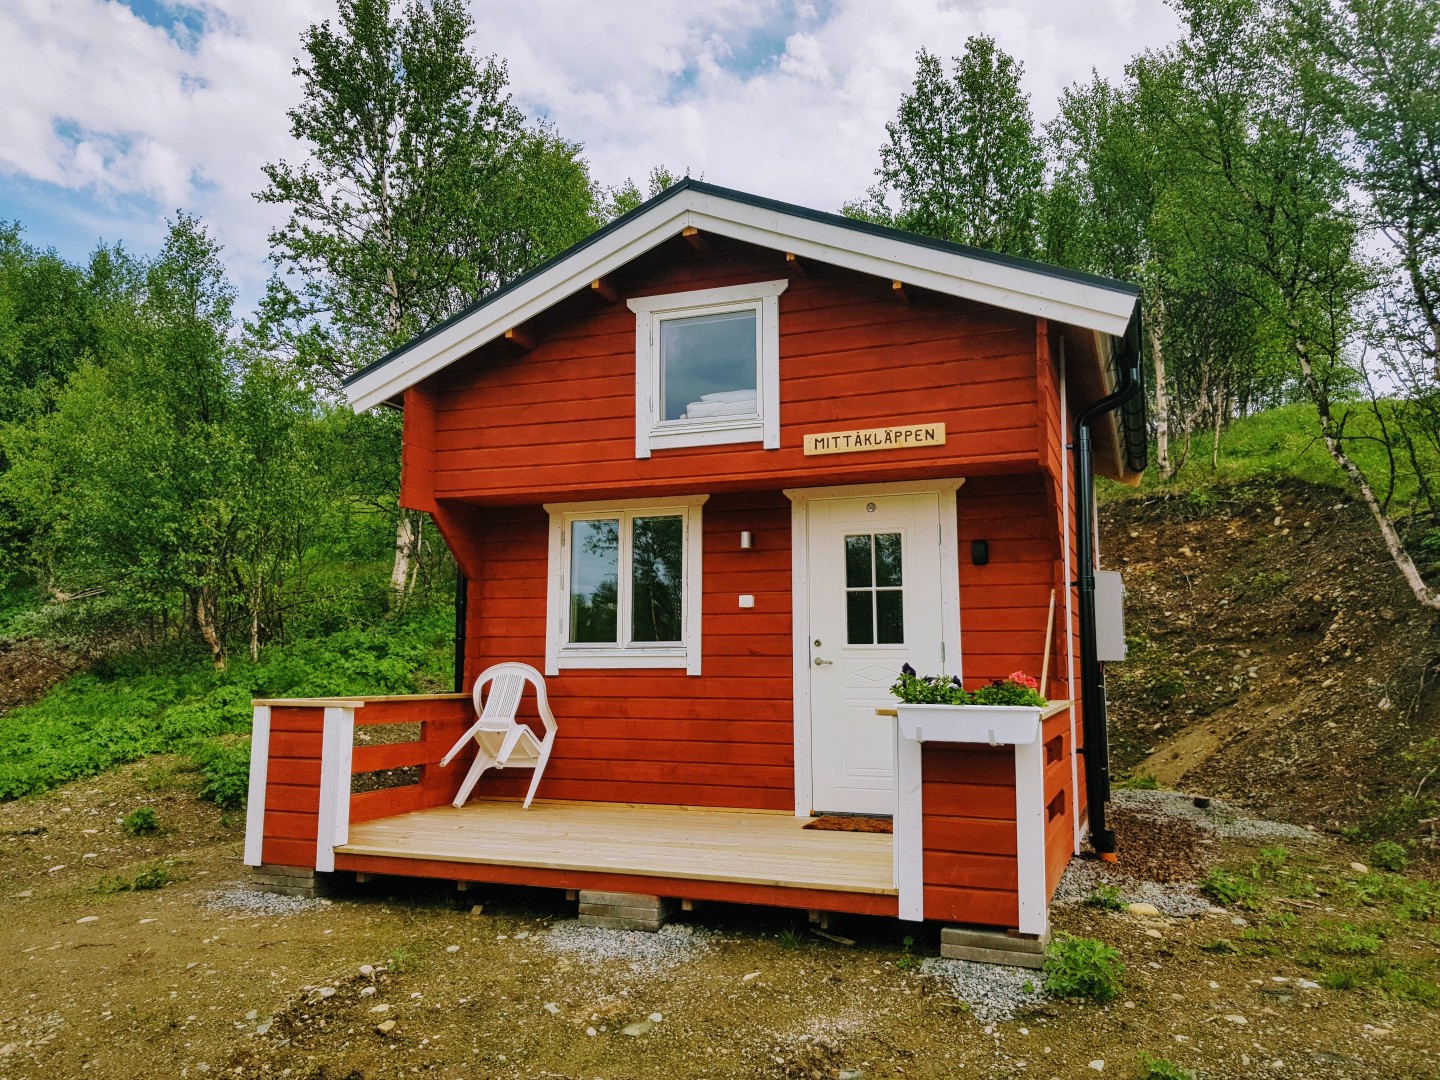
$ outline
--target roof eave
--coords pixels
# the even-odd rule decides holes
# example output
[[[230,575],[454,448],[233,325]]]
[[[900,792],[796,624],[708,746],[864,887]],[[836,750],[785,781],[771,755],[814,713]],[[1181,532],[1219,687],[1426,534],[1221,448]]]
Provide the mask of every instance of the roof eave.
[[[890,231],[852,228],[829,215],[799,213],[765,200],[742,199],[688,181],[666,193],[511,286],[352,377],[345,387],[347,399],[357,412],[389,400],[569,296],[624,265],[688,227],[916,286],[1102,333],[1122,335],[1133,316],[1139,292],[1121,284],[1056,275],[1023,264],[888,235]]]

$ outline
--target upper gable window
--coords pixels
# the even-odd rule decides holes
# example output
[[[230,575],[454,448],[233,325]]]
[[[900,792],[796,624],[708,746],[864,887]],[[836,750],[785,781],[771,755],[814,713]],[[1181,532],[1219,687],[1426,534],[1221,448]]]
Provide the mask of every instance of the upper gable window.
[[[778,297],[788,285],[786,279],[745,285],[637,298],[627,302],[637,317],[636,358],[636,456],[644,459],[660,448],[759,441],[766,449],[779,447]]]

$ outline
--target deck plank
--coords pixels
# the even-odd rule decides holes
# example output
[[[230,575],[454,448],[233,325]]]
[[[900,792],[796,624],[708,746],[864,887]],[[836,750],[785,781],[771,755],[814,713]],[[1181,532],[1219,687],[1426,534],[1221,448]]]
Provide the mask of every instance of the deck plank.
[[[804,830],[806,820],[787,815],[673,807],[537,802],[527,812],[516,802],[480,802],[462,808],[440,807],[368,821],[351,826],[348,843],[336,848],[337,853],[538,868],[546,868],[835,891],[895,895],[890,835]]]

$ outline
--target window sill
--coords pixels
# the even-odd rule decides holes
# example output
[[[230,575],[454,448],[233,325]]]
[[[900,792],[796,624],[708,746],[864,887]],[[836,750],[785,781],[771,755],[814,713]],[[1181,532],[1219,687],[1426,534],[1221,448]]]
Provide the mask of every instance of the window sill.
[[[749,442],[763,443],[765,439],[764,423],[761,419],[748,418],[741,420],[702,424],[668,425],[651,429],[647,441],[649,450],[698,446],[720,445]]]
[[[562,670],[664,669],[684,669],[690,666],[689,650],[683,648],[645,651],[636,650],[612,651],[560,651],[555,660],[555,669]]]

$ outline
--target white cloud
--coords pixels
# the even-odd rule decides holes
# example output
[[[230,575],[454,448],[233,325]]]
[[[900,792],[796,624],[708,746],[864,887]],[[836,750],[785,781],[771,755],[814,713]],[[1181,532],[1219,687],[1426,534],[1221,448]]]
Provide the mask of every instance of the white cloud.
[[[526,5],[471,3],[477,24],[476,48],[508,59],[515,98],[530,114],[546,116],[568,137],[582,141],[600,181],[643,180],[652,165],[687,168],[711,181],[831,210],[870,185],[884,126],[913,77],[915,52],[923,46],[947,58],[962,52],[968,35],[987,32],[1025,62],[1025,84],[1039,119],[1049,118],[1060,89],[1096,68],[1115,77],[1133,52],[1164,43],[1176,33],[1172,11],[1150,0],[989,0],[837,0],[829,5],[751,0],[716,0],[700,6],[653,0],[598,5],[591,0],[534,0]],[[82,205],[92,221],[129,220],[137,238],[159,235],[154,213],[139,218],[136,206],[194,209],[212,223],[249,300],[265,276],[266,233],[279,212],[251,198],[262,185],[261,163],[297,155],[285,115],[300,91],[290,72],[304,26],[333,14],[333,0],[204,0],[205,30],[192,42],[148,24],[115,0],[9,0],[0,14],[0,179],[45,183],[70,195],[55,207]],[[31,220],[31,237],[44,243],[46,221]]]

